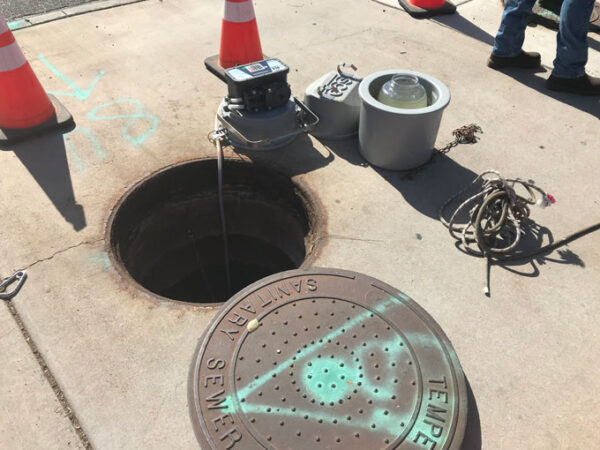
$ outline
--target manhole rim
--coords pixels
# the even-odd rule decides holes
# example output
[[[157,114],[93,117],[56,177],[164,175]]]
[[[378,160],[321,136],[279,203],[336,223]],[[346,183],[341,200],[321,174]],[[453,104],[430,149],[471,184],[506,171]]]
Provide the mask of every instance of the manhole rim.
[[[215,157],[206,156],[182,161],[164,166],[147,174],[127,186],[117,201],[110,209],[104,227],[104,249],[119,278],[135,291],[160,304],[166,302],[171,305],[201,309],[220,309],[229,299],[223,302],[190,302],[173,299],[156,294],[143,286],[130,274],[112,242],[111,236],[117,215],[120,209],[130,196],[152,178],[170,170],[193,163],[216,161]],[[307,249],[307,255],[300,266],[296,270],[311,268],[313,263],[319,255],[326,242],[326,228],[327,220],[325,214],[325,209],[314,191],[305,183],[296,177],[286,173],[278,166],[244,159],[225,157],[224,163],[230,162],[260,167],[274,172],[289,179],[305,208],[307,216],[310,222],[310,234],[313,236]],[[246,288],[265,279],[264,278],[249,285],[238,292],[244,292]],[[236,293],[231,298],[236,297]]]
[[[443,448],[447,450],[458,450],[462,448],[469,419],[468,409],[469,405],[467,379],[457,354],[449,338],[431,314],[410,297],[398,289],[378,279],[364,273],[343,269],[316,267],[301,268],[285,271],[268,276],[249,285],[234,295],[222,305],[218,312],[214,315],[198,339],[188,372],[188,387],[187,392],[188,412],[196,438],[199,444],[208,443],[205,433],[203,420],[199,420],[201,408],[197,394],[200,358],[200,353],[204,348],[207,340],[219,325],[221,320],[243,299],[274,281],[279,281],[296,276],[325,275],[341,276],[352,278],[362,277],[376,282],[378,287],[391,294],[397,294],[420,317],[429,319],[425,324],[437,338],[448,358],[450,370],[454,376],[455,387],[459,397],[457,403],[457,411],[452,426],[454,439],[449,442],[445,442]],[[222,306],[228,303],[231,304],[226,308]]]

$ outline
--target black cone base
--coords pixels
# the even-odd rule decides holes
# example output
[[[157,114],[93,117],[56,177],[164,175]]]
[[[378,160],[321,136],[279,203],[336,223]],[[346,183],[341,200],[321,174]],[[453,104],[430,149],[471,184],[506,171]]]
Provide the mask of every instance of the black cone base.
[[[24,129],[14,129],[0,128],[0,147],[4,147],[28,139],[57,130],[70,127],[74,125],[73,117],[60,101],[55,97],[51,95],[48,96],[56,111],[55,115],[45,122],[36,126]]]
[[[456,12],[456,6],[448,1],[445,2],[444,5],[438,8],[426,9],[414,6],[407,0],[399,0],[399,3],[411,16],[419,18],[420,17],[428,17],[436,15],[452,14]]]

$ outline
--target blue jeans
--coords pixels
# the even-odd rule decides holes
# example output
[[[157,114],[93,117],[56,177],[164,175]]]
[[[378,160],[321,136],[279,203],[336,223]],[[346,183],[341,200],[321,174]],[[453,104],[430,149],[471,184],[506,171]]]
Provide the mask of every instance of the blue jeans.
[[[557,48],[552,75],[563,78],[576,78],[584,75],[588,56],[588,50],[587,35],[591,13],[594,6],[594,0],[564,0],[561,10],[559,30],[557,36]],[[515,56],[520,53],[525,37],[525,31],[535,0],[506,0],[506,3],[500,27],[498,31],[492,53],[498,56]]]

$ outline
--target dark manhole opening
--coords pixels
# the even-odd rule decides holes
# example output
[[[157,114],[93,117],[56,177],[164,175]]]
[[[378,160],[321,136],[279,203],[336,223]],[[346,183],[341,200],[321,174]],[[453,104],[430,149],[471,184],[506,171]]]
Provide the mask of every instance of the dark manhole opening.
[[[152,293],[174,300],[197,303],[221,303],[231,295],[265,276],[308,264],[314,251],[320,214],[316,202],[307,190],[282,173],[262,165],[235,160],[225,160],[223,166],[223,197],[226,219],[232,290],[228,293],[217,187],[217,162],[213,159],[204,159],[181,164],[164,169],[140,182],[124,197],[116,208],[109,225],[110,246],[117,263],[141,286]]]

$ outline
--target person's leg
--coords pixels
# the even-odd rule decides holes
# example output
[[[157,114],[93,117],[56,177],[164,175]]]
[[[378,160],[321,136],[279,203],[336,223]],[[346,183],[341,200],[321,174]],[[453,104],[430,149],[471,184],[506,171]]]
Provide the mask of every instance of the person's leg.
[[[525,36],[525,31],[530,14],[535,3],[535,0],[506,0],[506,3],[500,27],[496,36],[495,43],[492,51],[492,55],[503,57],[512,57],[518,55],[521,51]]]
[[[557,50],[552,73],[546,83],[546,87],[551,90],[561,91],[583,95],[600,95],[600,78],[592,77],[585,73],[585,66],[587,62],[588,52],[587,33],[589,29],[590,16],[594,6],[594,0],[565,0],[561,9],[559,31],[557,37]]]
[[[562,5],[560,17],[559,31],[557,35],[557,46],[556,57],[552,74],[557,77],[564,78],[577,78],[585,75],[585,67],[588,57],[588,50],[587,35],[589,28],[589,23],[592,10],[594,6],[594,0],[565,0]]]

